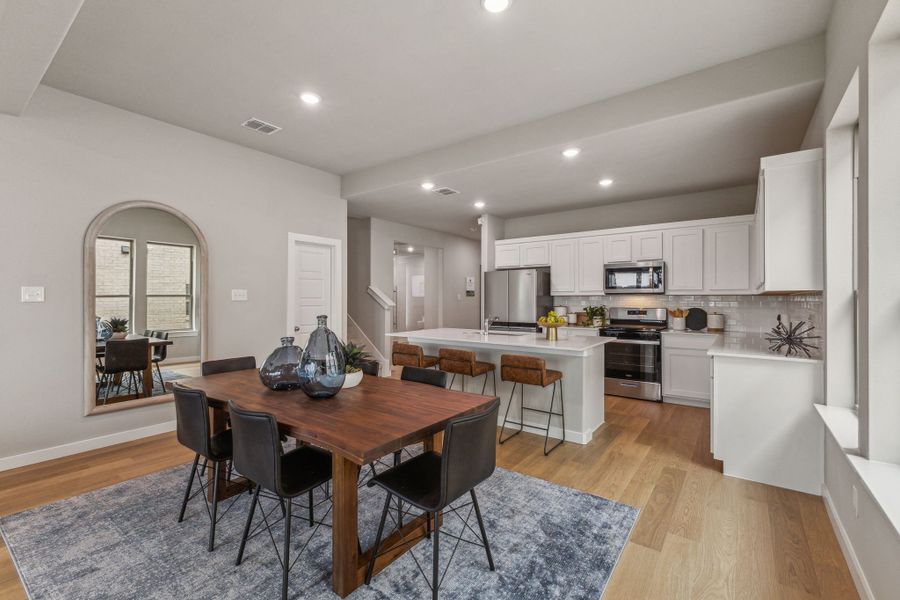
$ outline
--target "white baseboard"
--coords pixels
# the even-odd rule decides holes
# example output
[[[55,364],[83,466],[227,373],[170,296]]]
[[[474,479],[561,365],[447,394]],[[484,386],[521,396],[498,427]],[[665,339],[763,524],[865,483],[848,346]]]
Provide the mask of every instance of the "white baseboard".
[[[677,397],[663,396],[663,402],[667,404],[674,404],[709,409],[709,400],[700,400]]]
[[[565,430],[565,441],[583,445],[589,443],[592,439],[592,433],[597,429],[585,432],[580,432],[572,430]],[[531,424],[525,421],[523,429],[524,432],[545,436],[546,433],[544,429],[545,425]],[[561,427],[551,425],[549,433],[549,438],[563,439],[563,431]],[[514,425],[507,423],[507,434],[511,434],[513,430],[518,430],[518,424]],[[502,415],[498,419],[498,426],[502,426],[503,422]]]
[[[875,597],[869,585],[849,538],[838,515],[827,487],[823,484],[822,489],[822,496],[824,500],[827,513],[834,529],[837,534],[837,538],[858,592],[861,598],[865,600],[875,600]]]
[[[0,471],[3,471],[80,453],[159,434],[174,431],[177,423],[173,420],[153,425],[106,435],[15,455],[0,458]]]

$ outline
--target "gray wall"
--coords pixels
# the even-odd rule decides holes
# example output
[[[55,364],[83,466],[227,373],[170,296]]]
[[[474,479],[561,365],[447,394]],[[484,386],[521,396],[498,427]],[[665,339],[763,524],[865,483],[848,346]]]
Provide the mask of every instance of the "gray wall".
[[[504,239],[542,235],[558,234],[621,227],[750,214],[754,212],[756,193],[756,184],[702,192],[598,206],[588,208],[505,219]]]
[[[0,458],[169,422],[175,418],[172,405],[162,405],[87,417],[83,416],[82,249],[86,229],[98,213],[113,204],[134,199],[158,201],[180,210],[197,224],[209,246],[209,359],[251,354],[262,360],[275,347],[286,326],[287,234],[295,232],[346,240],[346,203],[339,195],[339,177],[41,85],[24,117],[0,116],[0,204],[5,212],[0,222],[0,308],[4,317],[0,362],[3,380]],[[46,286],[46,302],[38,304],[19,303],[19,286]],[[249,302],[230,302],[231,288],[248,289]],[[47,367],[48,348],[52,348],[53,366]]]
[[[146,274],[147,242],[165,242],[189,245],[198,248],[199,242],[190,227],[174,215],[160,210],[140,208],[132,208],[113,215],[100,232],[102,236],[120,237],[134,240],[134,259],[135,263],[133,320],[130,324],[131,332],[142,333],[146,328]],[[170,339],[174,342],[167,350],[167,363],[189,360],[199,360],[200,350],[200,324],[196,323],[197,330],[194,334],[180,333]],[[202,292],[200,288],[201,278],[198,274],[195,278],[195,298],[199,303]]]

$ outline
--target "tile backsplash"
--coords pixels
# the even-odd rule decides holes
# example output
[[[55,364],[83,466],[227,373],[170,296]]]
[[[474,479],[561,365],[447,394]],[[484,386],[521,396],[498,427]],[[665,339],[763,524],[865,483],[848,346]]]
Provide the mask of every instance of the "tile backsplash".
[[[824,304],[822,294],[809,294],[792,296],[749,295],[731,296],[684,296],[616,295],[584,296],[562,296],[554,298],[554,306],[567,306],[570,311],[581,311],[586,305],[605,305],[609,307],[687,308],[698,307],[710,312],[716,312],[726,315],[726,333],[766,334],[776,323],[776,316],[781,313],[784,322],[808,321],[817,327],[816,334],[824,336]]]

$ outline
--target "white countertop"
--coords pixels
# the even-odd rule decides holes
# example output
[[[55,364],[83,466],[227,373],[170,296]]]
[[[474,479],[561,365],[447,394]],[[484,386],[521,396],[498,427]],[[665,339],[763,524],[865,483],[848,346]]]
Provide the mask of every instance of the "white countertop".
[[[712,346],[706,353],[711,356],[724,356],[807,363],[822,363],[821,352],[813,351],[813,358],[807,358],[804,354],[787,357],[783,353],[774,353],[767,348],[772,344],[767,341],[763,335],[743,333],[725,332],[721,340]]]
[[[614,338],[595,336],[560,336],[557,341],[547,341],[545,334],[514,332],[494,332],[484,335],[479,330],[442,328],[391,333],[390,337],[406,338],[413,342],[456,345],[466,347],[482,347],[488,349],[506,349],[527,351],[533,353],[578,356],[585,356],[592,350],[614,340]]]
[[[662,335],[673,335],[678,336],[683,335],[695,337],[698,336],[714,336],[712,337],[723,335],[723,332],[710,332],[704,329],[702,330],[679,330],[667,329],[662,331]]]

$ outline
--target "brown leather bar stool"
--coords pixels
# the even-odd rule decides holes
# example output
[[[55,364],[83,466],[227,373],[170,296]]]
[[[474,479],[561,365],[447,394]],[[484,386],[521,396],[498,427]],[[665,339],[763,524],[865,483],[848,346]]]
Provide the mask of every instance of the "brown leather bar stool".
[[[429,368],[437,366],[439,362],[438,357],[426,356],[422,347],[417,345],[395,341],[392,348],[392,364],[396,366],[408,366],[420,368]]]
[[[554,449],[565,442],[565,425],[563,395],[561,380],[563,374],[559,371],[547,369],[543,358],[521,355],[509,355],[503,354],[501,358],[501,381],[513,381],[513,386],[501,429],[499,440],[500,445],[522,431],[524,426],[524,411],[529,411],[547,414],[547,428],[537,428],[545,431],[544,453],[545,457]],[[544,388],[552,384],[553,388],[549,410],[538,409],[524,406],[524,385],[537,385]],[[512,425],[519,424],[519,430],[504,438],[503,436],[508,420],[509,411],[513,401],[517,384],[520,385],[520,422],[509,421]],[[561,417],[563,436],[561,440],[548,449],[549,433],[552,416]],[[557,388],[559,389],[560,405],[560,412],[553,412]]]
[[[446,348],[440,348],[439,353],[439,370],[452,374],[451,380],[448,389],[452,389],[456,375],[462,375],[462,390],[465,391],[465,377],[478,377],[484,375],[484,381],[481,393],[485,392],[488,372],[493,375],[493,393],[496,397],[496,366],[492,363],[477,361],[475,352],[466,350]]]

